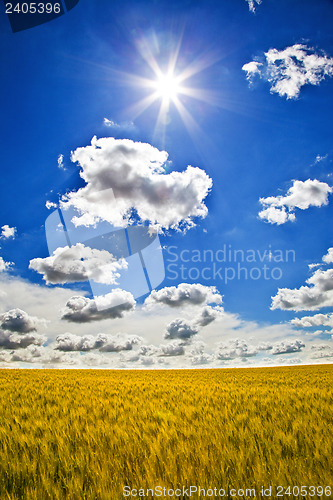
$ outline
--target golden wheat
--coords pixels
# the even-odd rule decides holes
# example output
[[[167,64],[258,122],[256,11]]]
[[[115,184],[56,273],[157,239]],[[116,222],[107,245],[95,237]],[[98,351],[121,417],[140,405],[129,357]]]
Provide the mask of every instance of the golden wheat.
[[[263,485],[308,485],[332,485],[332,403],[333,365],[254,369],[133,371],[82,370],[0,370],[0,499],[49,500],[65,499],[114,500],[123,498],[123,486],[148,489],[157,486],[172,488],[195,485],[205,488],[256,488],[257,495]],[[298,495],[290,496],[286,494],[278,498],[311,498]],[[227,494],[224,498],[254,498],[250,496],[231,496]]]

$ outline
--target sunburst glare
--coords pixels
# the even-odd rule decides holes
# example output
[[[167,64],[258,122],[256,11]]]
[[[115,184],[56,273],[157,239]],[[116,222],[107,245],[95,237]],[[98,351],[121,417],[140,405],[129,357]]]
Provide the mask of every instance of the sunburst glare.
[[[180,41],[171,53],[168,64],[166,69],[161,69],[153,52],[152,48],[154,44],[148,43],[147,39],[141,38],[137,45],[138,50],[140,54],[149,66],[153,74],[151,79],[142,77],[135,75],[127,75],[127,78],[131,85],[142,88],[150,93],[136,103],[128,110],[131,116],[131,119],[135,119],[155,103],[160,101],[160,106],[154,129],[154,138],[163,143],[165,139],[166,128],[170,120],[170,111],[172,104],[176,108],[182,120],[188,131],[193,138],[197,134],[199,127],[189,110],[182,97],[188,97],[206,102],[213,105],[217,105],[216,98],[212,92],[208,92],[201,88],[194,88],[187,84],[190,80],[194,76],[215,63],[220,58],[215,54],[207,54],[203,57],[196,59],[190,63],[183,69],[180,72],[177,67],[180,50]]]

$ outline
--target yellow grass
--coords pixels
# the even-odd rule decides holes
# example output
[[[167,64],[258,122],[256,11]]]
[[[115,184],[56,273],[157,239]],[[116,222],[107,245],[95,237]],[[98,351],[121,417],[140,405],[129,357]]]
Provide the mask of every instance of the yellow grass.
[[[195,485],[207,488],[256,488],[257,499],[262,485],[313,485],[332,486],[332,409],[333,365],[255,369],[142,371],[60,370],[0,370],[0,498],[32,500],[80,499],[113,500],[124,498],[122,491],[124,484],[133,488],[176,487]],[[305,498],[300,495],[284,495],[276,498]],[[250,496],[229,496],[223,498],[254,498]]]

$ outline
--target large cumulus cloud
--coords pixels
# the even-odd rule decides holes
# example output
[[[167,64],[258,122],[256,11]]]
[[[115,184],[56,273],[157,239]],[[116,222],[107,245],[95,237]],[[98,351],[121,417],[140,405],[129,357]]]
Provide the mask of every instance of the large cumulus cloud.
[[[173,171],[166,174],[165,165],[169,155],[164,151],[160,151],[149,144],[137,142],[126,139],[102,138],[98,139],[94,137],[89,146],[78,148],[72,154],[72,162],[78,162],[82,169],[80,174],[86,185],[75,192],[69,193],[62,201],[63,209],[70,205],[74,206],[81,215],[72,220],[77,225],[91,225],[100,220],[105,220],[117,226],[122,226],[131,224],[133,213],[142,221],[148,221],[151,227],[159,231],[170,228],[176,229],[189,227],[193,225],[193,218],[207,216],[207,210],[204,201],[213,183],[206,173],[200,168],[189,166],[183,172]]]
[[[46,320],[31,316],[27,313],[19,308],[15,308],[8,311],[0,315],[0,328],[11,332],[24,333],[30,333],[28,332],[36,331],[39,326],[46,326]]]

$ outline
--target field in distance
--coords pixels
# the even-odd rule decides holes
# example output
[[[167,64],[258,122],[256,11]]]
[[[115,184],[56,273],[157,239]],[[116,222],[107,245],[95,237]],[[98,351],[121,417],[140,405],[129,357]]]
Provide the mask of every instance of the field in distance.
[[[105,370],[0,370],[0,500],[53,500],[62,499],[117,500],[123,498],[123,487],[148,489],[157,487],[176,488],[193,485],[209,488],[255,488],[258,494],[263,485],[332,486],[332,419],[333,365],[249,369],[109,371]],[[278,498],[319,498],[317,495],[284,495]],[[229,496],[223,498],[254,498],[250,496]]]

